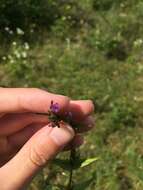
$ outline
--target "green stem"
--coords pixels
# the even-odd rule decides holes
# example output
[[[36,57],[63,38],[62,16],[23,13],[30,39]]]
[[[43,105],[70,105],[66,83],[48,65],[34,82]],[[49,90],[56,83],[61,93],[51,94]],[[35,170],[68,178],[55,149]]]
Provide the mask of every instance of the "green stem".
[[[73,173],[73,169],[71,168],[69,176],[68,189],[69,190],[73,189],[72,188],[72,181]]]
[[[70,156],[70,167],[71,165],[70,170],[68,184],[66,190],[73,190],[73,171],[74,163],[76,155],[76,150],[75,149],[71,149]]]

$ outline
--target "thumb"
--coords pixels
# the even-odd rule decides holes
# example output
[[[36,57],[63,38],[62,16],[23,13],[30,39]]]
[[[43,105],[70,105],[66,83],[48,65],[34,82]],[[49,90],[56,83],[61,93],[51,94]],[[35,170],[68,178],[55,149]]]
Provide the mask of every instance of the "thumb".
[[[60,128],[56,127],[52,128],[48,126],[44,127],[35,134],[23,147],[16,156],[0,169],[0,183],[1,189],[6,190],[18,190],[22,188],[30,182],[35,174],[38,172],[41,167],[45,165],[47,161],[51,159],[61,150],[62,150],[65,145],[71,141],[74,136],[74,132],[72,128],[66,124]]]

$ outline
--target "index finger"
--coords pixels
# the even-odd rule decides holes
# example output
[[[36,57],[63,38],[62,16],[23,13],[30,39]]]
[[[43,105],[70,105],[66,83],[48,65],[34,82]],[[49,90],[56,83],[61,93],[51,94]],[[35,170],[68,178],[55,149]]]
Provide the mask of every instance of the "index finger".
[[[59,106],[59,113],[61,113],[65,111],[68,108],[69,104],[69,98],[67,97],[66,96],[53,94],[46,91],[34,88],[0,88],[0,113],[22,112],[41,112],[45,113],[49,110],[51,103],[51,101],[58,102]]]

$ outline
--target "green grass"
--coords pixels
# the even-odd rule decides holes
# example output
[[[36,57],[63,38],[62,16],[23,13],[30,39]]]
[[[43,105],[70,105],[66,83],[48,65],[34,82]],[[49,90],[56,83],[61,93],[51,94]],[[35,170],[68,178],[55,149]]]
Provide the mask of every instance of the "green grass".
[[[30,50],[27,51],[27,58],[17,58],[14,53],[17,48],[21,55],[24,50],[22,41],[18,40],[16,48],[10,45],[9,52],[1,51],[2,56],[12,55],[13,62],[7,57],[5,61],[1,61],[0,68],[1,85],[16,87],[34,87],[43,88],[49,91],[56,93],[64,94],[74,99],[92,99],[95,104],[95,109],[96,127],[92,132],[85,136],[86,142],[81,148],[81,153],[83,157],[91,157],[95,156],[100,158],[99,160],[87,168],[77,171],[74,176],[75,182],[84,181],[88,180],[92,175],[94,179],[90,185],[87,184],[87,190],[143,190],[143,151],[142,147],[143,139],[143,79],[142,75],[143,71],[142,61],[143,35],[142,13],[143,7],[141,0],[135,1],[117,1],[118,3],[111,2],[112,6],[105,6],[106,10],[99,9],[96,12],[92,7],[91,1],[84,2],[83,0],[78,2],[87,16],[90,11],[89,19],[79,27],[75,28],[68,27],[64,28],[65,24],[63,20],[59,20],[50,31],[43,34],[44,41],[30,44]],[[48,173],[50,177],[51,182],[56,183],[60,182],[64,183],[67,178],[67,173],[58,173],[58,167],[50,165],[50,169],[45,168],[33,182],[30,188],[32,190],[46,190],[46,179]]]

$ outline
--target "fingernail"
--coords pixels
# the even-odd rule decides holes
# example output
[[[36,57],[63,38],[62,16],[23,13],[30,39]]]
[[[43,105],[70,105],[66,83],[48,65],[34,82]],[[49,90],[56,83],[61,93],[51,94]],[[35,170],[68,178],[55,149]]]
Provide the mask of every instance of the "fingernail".
[[[95,120],[93,116],[88,116],[84,121],[84,125],[88,126],[88,128],[93,128],[95,124]]]
[[[95,109],[94,102],[92,100],[88,100],[91,107],[91,111],[92,109],[91,113],[94,113]]]
[[[65,125],[59,128],[58,127],[54,127],[50,134],[49,133],[50,139],[51,137],[53,141],[59,146],[63,146],[70,142],[73,138],[74,136],[74,132],[72,128],[67,124],[65,124]]]

